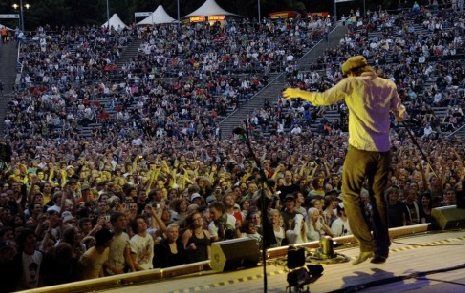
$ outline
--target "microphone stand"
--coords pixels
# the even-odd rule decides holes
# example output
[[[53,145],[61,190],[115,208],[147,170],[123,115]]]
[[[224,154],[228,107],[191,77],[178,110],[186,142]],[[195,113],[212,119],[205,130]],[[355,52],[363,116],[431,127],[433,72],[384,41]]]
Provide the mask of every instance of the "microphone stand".
[[[265,189],[269,190],[267,179],[268,177],[264,171],[259,160],[258,160],[252,147],[246,130],[240,127],[233,129],[233,134],[240,136],[245,141],[247,148],[259,171],[262,183],[261,195],[260,198],[261,204],[260,204],[262,216],[263,226],[263,240],[262,255],[263,267],[264,293],[268,292],[267,265],[266,263],[267,259],[267,249],[271,243],[271,237],[270,230],[272,233],[272,228],[269,222],[268,215],[268,207],[269,199],[266,195]]]
[[[425,161],[432,172],[436,177],[436,178],[440,178],[438,176],[432,167],[427,157],[424,153],[422,149],[412,132],[410,128],[405,122],[406,121],[401,121],[401,122],[403,126],[406,130],[416,147],[418,148],[423,159]]]

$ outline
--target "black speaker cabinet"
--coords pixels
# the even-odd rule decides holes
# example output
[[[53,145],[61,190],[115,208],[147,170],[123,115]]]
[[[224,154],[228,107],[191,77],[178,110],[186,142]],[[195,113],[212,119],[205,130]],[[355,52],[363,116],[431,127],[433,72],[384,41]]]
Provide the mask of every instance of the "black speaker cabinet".
[[[461,190],[456,192],[456,203],[457,208],[461,209],[465,209],[465,191],[463,190]],[[462,186],[465,186],[464,184],[465,184],[464,182],[462,182]]]
[[[443,230],[453,228],[461,228],[465,227],[465,209],[460,209],[455,205],[450,205],[442,207],[433,208],[431,213],[433,220],[433,224],[436,225]]]
[[[213,270],[222,271],[232,270],[243,267],[252,267],[257,265],[260,256],[260,252],[257,244],[255,240],[244,238],[240,238],[238,239],[234,239],[212,243],[211,248],[211,260],[210,265]]]

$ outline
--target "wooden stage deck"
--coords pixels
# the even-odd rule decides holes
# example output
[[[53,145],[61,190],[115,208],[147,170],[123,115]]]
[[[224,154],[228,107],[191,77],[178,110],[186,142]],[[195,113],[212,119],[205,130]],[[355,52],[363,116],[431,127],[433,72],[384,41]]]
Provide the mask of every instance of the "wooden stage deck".
[[[391,292],[427,293],[436,292],[465,292],[465,230],[428,231],[428,225],[415,225],[400,228],[390,229],[392,243],[389,257],[386,263],[381,265],[373,265],[369,261],[355,266],[351,262],[358,254],[358,247],[350,243],[354,241],[351,237],[335,238],[336,242],[342,244],[335,248],[336,258],[323,264],[324,270],[322,276],[309,286],[312,293],[330,292],[339,293],[359,292],[382,293]],[[30,293],[106,292],[111,293],[192,293],[196,292],[241,293],[268,292],[273,293],[286,292],[287,284],[287,247],[267,250],[270,257],[267,262],[267,290],[264,289],[264,269],[262,264],[252,268],[221,272],[209,270],[208,262],[164,269],[158,269],[84,281],[52,287],[43,287],[26,291]],[[307,246],[318,247],[318,242]]]
[[[368,261],[356,266],[351,263],[358,253],[358,247],[348,247],[336,248],[335,252],[341,256],[345,256],[345,262],[334,264],[325,264],[323,275],[314,283],[310,285],[310,291],[314,293],[323,292],[439,292],[465,292],[465,230],[431,231],[393,239],[389,258],[385,264],[379,265],[373,265]],[[100,291],[113,293],[126,292],[136,293],[155,292],[181,292],[242,292],[264,292],[263,265],[252,268],[219,273],[205,271],[184,276],[131,286],[126,285]],[[268,261],[267,269],[268,277],[268,292],[286,292],[287,280],[287,269],[285,261],[273,259]]]

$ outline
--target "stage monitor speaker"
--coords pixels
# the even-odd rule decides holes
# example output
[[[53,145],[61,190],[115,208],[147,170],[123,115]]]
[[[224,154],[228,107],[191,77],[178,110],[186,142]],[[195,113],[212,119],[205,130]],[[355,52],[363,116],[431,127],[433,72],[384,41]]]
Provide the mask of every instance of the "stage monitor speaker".
[[[465,213],[463,209],[458,209],[456,205],[451,205],[442,207],[433,208],[431,213],[433,221],[433,225],[436,225],[443,230],[453,228],[461,228],[465,227]]]
[[[213,270],[218,271],[223,271],[232,270],[243,267],[252,267],[257,265],[260,255],[260,251],[255,240],[244,238],[238,238],[240,239],[235,239],[212,243],[211,248],[211,260],[210,265]]]
[[[463,190],[461,190],[456,192],[456,204],[457,208],[461,209],[465,209],[465,191]],[[465,186],[465,182],[462,182],[462,186]]]

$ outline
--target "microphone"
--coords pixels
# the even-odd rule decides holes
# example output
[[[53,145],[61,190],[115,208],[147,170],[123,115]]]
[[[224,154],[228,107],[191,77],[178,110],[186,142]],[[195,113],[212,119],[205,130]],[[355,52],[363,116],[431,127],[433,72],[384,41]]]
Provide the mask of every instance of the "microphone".
[[[244,129],[240,127],[237,127],[233,129],[233,134],[240,135],[245,135],[245,133],[246,133]]]

